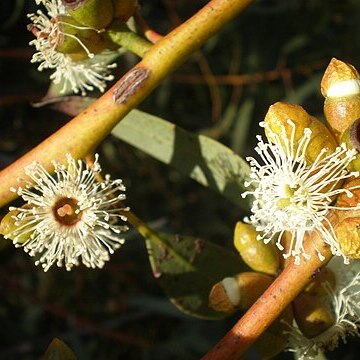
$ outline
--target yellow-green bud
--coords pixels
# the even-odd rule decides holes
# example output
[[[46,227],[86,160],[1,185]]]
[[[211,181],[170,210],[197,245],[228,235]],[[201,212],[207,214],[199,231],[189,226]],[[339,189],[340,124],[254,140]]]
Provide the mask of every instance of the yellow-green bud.
[[[10,239],[13,240],[12,232],[18,228],[17,224],[15,224],[15,217],[19,212],[19,210],[12,210],[7,213],[2,219],[0,223],[0,234],[1,234]],[[31,233],[23,233],[18,237],[17,242],[19,243],[23,243],[27,241],[30,237]]]
[[[293,127],[288,124],[288,120],[291,120],[295,125],[295,136],[294,141],[295,151],[298,144],[298,142],[303,136],[305,127],[311,129],[311,137],[305,153],[306,159],[310,163],[314,162],[317,157],[322,150],[326,148],[326,155],[333,153],[337,146],[337,142],[326,126],[316,118],[308,114],[301,106],[282,102],[278,102],[270,106],[264,120],[269,126],[270,130],[274,133],[279,135],[282,134],[282,130],[284,127],[289,140],[293,131]],[[271,137],[268,133],[265,127],[265,132],[269,140],[272,141]]]
[[[301,292],[298,296],[293,302],[294,312],[295,319],[298,326],[301,331],[306,337],[311,338],[316,336],[322,333],[332,326],[335,321],[334,316],[326,306],[322,302],[320,298],[305,292]]]
[[[240,255],[246,264],[256,271],[258,271],[273,275],[277,274],[280,266],[280,255],[275,245],[271,243],[266,244],[262,241],[257,240],[257,233],[254,227],[248,224],[238,222],[236,225],[234,235],[234,244]]]
[[[81,24],[97,29],[103,29],[107,27],[113,20],[114,16],[114,10],[112,0],[62,0],[65,7],[70,15]]]
[[[136,0],[111,0],[113,1],[114,11],[114,18],[119,19],[125,22],[133,15],[138,5],[138,1]]]
[[[356,69],[352,65],[333,58],[329,64],[324,74],[321,84],[321,92],[325,98],[324,109],[326,120],[338,142],[346,130],[354,121],[360,117],[360,76]]]
[[[210,307],[217,311],[226,312],[232,312],[237,309],[246,310],[259,298],[273,281],[273,277],[265,274],[253,272],[244,272],[232,277],[225,278],[220,282],[214,285],[209,294],[209,307]]]

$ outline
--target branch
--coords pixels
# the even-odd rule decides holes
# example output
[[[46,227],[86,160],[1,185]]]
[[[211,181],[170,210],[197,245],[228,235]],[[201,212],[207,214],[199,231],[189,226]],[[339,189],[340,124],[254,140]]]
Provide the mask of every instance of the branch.
[[[22,182],[18,183],[17,178],[25,178],[23,168],[33,161],[39,161],[50,172],[52,168],[51,161],[63,162],[66,153],[71,153],[73,157],[82,158],[95,149],[116,124],[132,109],[149,95],[152,90],[166,77],[183,62],[207,40],[219,31],[223,26],[229,22],[249,4],[252,0],[212,0],[197,13],[150,48],[146,53],[142,61],[127,73],[110,89],[92,105],[51,136],[0,173],[0,207],[16,198],[16,194],[10,191],[11,187],[21,186]]]
[[[307,254],[312,257],[308,260],[303,259],[300,265],[295,265],[293,261],[289,264],[264,293],[225,336],[201,359],[203,360],[237,360],[245,351],[276,319],[310,281],[319,268],[325,265],[331,259],[332,255],[329,246],[325,244],[318,232],[313,232],[305,241],[304,246]],[[329,220],[335,228],[338,219],[336,214],[330,214]],[[318,250],[326,258],[322,262],[318,256]]]

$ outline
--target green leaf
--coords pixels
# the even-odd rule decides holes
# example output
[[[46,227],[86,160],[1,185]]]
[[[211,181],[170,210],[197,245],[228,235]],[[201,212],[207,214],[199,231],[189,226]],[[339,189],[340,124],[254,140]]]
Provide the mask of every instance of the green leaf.
[[[227,249],[208,241],[196,238],[162,233],[158,234],[152,233],[152,235],[146,237],[146,242],[153,273],[159,284],[173,303],[182,311],[193,316],[206,319],[220,319],[229,315],[217,312],[208,307],[208,296],[213,285],[226,277],[235,275],[248,269],[241,259],[239,255]]]
[[[61,340],[57,338],[54,338],[48,347],[42,359],[43,360],[76,360],[76,356],[72,350]]]
[[[240,195],[245,190],[244,183],[249,174],[249,165],[229,148],[218,142],[205,136],[192,133],[177,126],[172,123],[154,116],[134,109],[113,129],[112,134],[157,159],[176,168],[179,172],[218,192],[241,208],[248,210],[250,201],[249,197],[242,199]]]

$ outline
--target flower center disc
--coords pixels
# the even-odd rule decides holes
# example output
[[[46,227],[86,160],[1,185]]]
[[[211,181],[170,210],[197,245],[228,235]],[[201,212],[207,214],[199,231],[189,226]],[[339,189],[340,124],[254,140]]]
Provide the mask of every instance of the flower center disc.
[[[81,216],[82,212],[80,211],[76,200],[72,198],[62,198],[56,202],[53,208],[53,212],[55,219],[64,225],[73,225],[78,222],[81,218]]]

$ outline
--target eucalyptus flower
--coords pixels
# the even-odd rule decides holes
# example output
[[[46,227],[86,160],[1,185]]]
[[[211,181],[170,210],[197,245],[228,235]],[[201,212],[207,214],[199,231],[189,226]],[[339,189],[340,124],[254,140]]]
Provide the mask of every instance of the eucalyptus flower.
[[[284,255],[284,259],[294,255],[296,265],[300,263],[302,257],[309,259],[303,245],[304,236],[314,231],[318,232],[329,246],[334,255],[342,255],[346,263],[348,258],[341,252],[333,227],[326,217],[331,209],[349,209],[332,206],[332,202],[337,195],[345,192],[347,196],[352,197],[351,189],[343,189],[338,185],[348,178],[359,175],[359,172],[349,172],[346,166],[355,158],[356,150],[350,150],[343,144],[337,148],[332,154],[326,154],[326,149],[323,149],[312,163],[308,162],[305,155],[311,139],[311,130],[306,127],[301,137],[295,145],[295,124],[289,119],[288,123],[292,128],[291,137],[287,137],[284,126],[280,134],[275,134],[268,126],[266,129],[273,143],[263,141],[262,136],[257,137],[259,141],[255,150],[260,156],[262,163],[251,157],[247,158],[251,167],[250,181],[245,184],[250,189],[241,195],[244,196],[252,195],[254,199],[252,206],[252,214],[247,221],[253,225],[259,233],[258,238],[266,243],[274,240],[279,250],[284,250],[281,240],[284,233],[288,232],[291,236],[290,249]],[[324,259],[319,250],[318,250],[319,259]],[[261,126],[266,127],[266,123],[260,123]]]
[[[120,179],[113,180],[107,175],[100,183],[97,178],[101,170],[97,154],[92,168],[79,160],[75,160],[67,153],[67,165],[53,161],[55,173],[53,177],[41,164],[34,162],[25,168],[25,173],[30,179],[25,181],[26,186],[12,189],[27,203],[21,207],[11,207],[10,212],[13,218],[13,225],[10,232],[5,233],[5,237],[11,239],[16,247],[21,247],[32,256],[37,256],[36,265],[41,264],[46,272],[54,264],[60,267],[64,264],[68,271],[75,265],[79,265],[80,259],[85,266],[92,268],[102,268],[112,253],[123,244],[124,240],[120,237],[120,233],[128,229],[122,222],[127,220],[125,215],[127,208],[122,207],[122,203],[125,198],[125,187]]]
[[[32,22],[27,28],[36,36],[29,44],[35,46],[37,52],[32,56],[31,63],[39,63],[38,70],[50,69],[54,71],[50,77],[54,84],[62,84],[61,93],[71,90],[73,93],[80,93],[84,96],[87,91],[91,91],[97,88],[103,93],[106,85],[106,81],[111,81],[114,77],[109,73],[117,64],[107,64],[105,61],[101,60],[91,52],[80,36],[72,31],[70,32],[65,29],[79,30],[79,32],[89,30],[93,32],[94,36],[102,31],[88,27],[77,25],[68,20],[67,12],[61,0],[36,0],[37,5],[41,4],[45,7],[46,13],[39,9],[35,14],[27,14]],[[82,53],[82,57],[76,54],[69,54],[59,51],[59,47],[64,43],[64,39],[69,39],[77,44]]]

